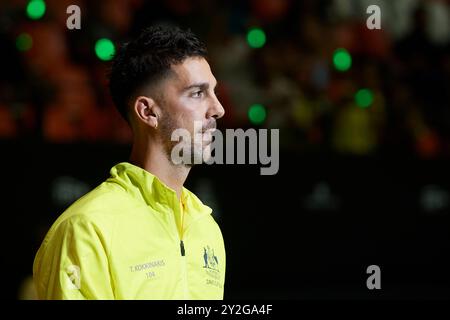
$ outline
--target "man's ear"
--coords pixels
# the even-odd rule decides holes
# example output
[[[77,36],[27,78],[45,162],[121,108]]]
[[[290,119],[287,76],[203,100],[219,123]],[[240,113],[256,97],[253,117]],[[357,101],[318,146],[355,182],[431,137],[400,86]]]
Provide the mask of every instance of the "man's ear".
[[[158,126],[158,118],[159,120],[158,111],[158,107],[155,101],[151,98],[144,96],[139,96],[135,99],[134,108],[134,112],[137,118],[141,121],[145,123],[149,126],[156,129]]]

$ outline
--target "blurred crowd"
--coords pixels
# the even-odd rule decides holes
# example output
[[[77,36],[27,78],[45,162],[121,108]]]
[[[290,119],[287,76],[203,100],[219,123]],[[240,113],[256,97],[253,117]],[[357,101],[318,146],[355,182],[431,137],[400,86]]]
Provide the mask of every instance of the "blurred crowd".
[[[0,140],[26,139],[54,143],[92,142],[127,143],[132,139],[130,131],[113,106],[107,88],[108,62],[97,59],[94,49],[95,41],[100,38],[111,38],[117,45],[135,35],[144,27],[156,23],[168,23],[191,29],[207,43],[213,70],[219,82],[219,96],[227,112],[221,124],[221,128],[254,127],[248,117],[249,106],[258,103],[267,109],[267,119],[257,127],[279,128],[282,148],[303,152],[328,152],[348,155],[399,154],[425,158],[446,157],[450,155],[450,54],[450,0],[398,0],[394,1],[336,0],[258,0],[236,1],[184,0],[149,1],[139,0],[46,0],[46,12],[42,19],[30,20],[25,13],[27,0],[0,1]],[[381,30],[371,30],[366,27],[366,8],[371,4],[378,4],[381,10]],[[333,54],[337,48],[345,48],[351,55],[352,65],[346,72],[338,71],[333,64]],[[66,8],[74,3],[81,8],[81,30],[68,30]],[[255,26],[265,31],[266,41],[262,48],[251,48],[247,42],[247,32]],[[355,94],[363,87],[373,92],[373,103],[362,108],[355,101]],[[32,47],[22,52],[17,46],[17,38],[25,33],[31,36]]]

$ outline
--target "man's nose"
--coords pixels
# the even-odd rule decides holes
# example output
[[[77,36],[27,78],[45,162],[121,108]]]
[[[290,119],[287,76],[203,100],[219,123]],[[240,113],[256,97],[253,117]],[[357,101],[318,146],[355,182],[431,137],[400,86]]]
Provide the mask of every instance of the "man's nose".
[[[209,111],[209,117],[213,117],[216,119],[218,119],[224,116],[225,112],[225,111],[222,105],[216,96],[215,95],[212,99],[211,105]]]

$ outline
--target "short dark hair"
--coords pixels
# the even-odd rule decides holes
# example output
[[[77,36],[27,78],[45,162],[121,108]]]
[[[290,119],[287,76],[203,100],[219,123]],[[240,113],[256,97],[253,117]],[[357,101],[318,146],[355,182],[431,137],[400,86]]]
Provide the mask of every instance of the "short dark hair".
[[[109,88],[113,101],[121,115],[129,122],[128,114],[129,108],[128,104],[130,99],[141,88],[145,85],[150,85],[156,83],[166,76],[171,69],[171,65],[181,63],[187,58],[197,56],[206,58],[207,52],[205,45],[189,30],[183,30],[177,27],[164,25],[159,25],[144,29],[137,38],[123,45],[118,51],[113,60],[109,75]]]

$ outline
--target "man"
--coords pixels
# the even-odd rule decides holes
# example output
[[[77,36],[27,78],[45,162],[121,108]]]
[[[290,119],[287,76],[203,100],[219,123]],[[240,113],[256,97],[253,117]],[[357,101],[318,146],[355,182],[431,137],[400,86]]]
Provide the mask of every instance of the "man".
[[[123,46],[114,59],[110,76],[110,89],[115,105],[131,126],[134,138],[130,161],[118,164],[111,169],[111,177],[70,206],[55,222],[46,236],[36,256],[33,267],[34,280],[39,298],[44,299],[222,299],[225,275],[225,251],[221,231],[211,215],[211,210],[183,186],[191,167],[191,160],[175,165],[171,151],[177,143],[185,143],[184,159],[207,158],[216,120],[223,116],[224,110],[214,92],[217,83],[205,58],[206,49],[192,33],[175,28],[158,26],[144,30],[138,38]],[[184,129],[192,136],[201,135],[200,141],[172,141],[171,136],[174,129]],[[202,124],[198,129],[194,122]]]

